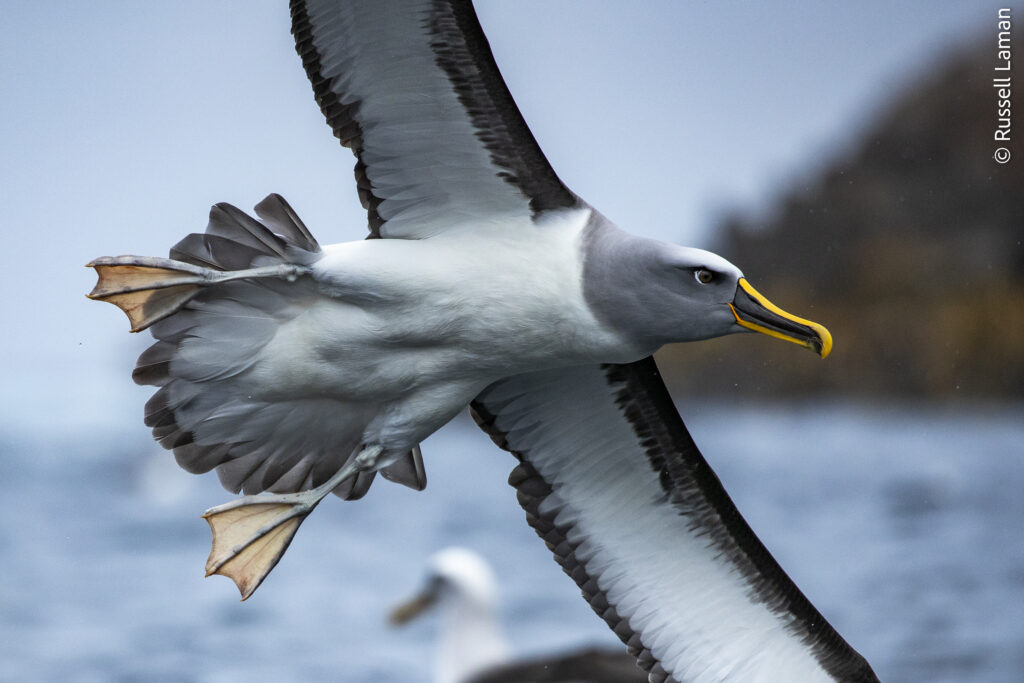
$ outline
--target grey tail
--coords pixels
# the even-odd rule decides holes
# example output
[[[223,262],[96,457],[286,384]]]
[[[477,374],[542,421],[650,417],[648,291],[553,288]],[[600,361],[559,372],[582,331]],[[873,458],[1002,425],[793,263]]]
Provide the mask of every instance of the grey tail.
[[[318,243],[284,199],[272,193],[254,208],[261,221],[252,218],[233,206],[222,202],[212,207],[206,233],[191,233],[172,248],[168,259],[136,256],[101,257],[86,265],[97,270],[98,282],[88,297],[109,302],[121,308],[129,318],[132,332],[139,332],[179,311],[204,288],[236,277],[283,276],[300,272],[274,267],[285,265],[303,267],[315,261],[321,251]],[[232,271],[238,275],[226,277]]]
[[[273,194],[256,207],[256,219],[225,203],[212,207],[206,233],[189,235],[171,249],[168,258],[119,257],[98,259],[91,264],[97,271],[100,281],[91,296],[120,306],[129,316],[134,330],[149,329],[156,341],[139,358],[132,376],[137,383],[159,388],[146,404],[145,421],[161,445],[173,451],[180,466],[193,474],[216,470],[225,489],[246,494],[295,492],[318,487],[340,470],[361,449],[363,432],[373,412],[360,406],[342,406],[330,396],[309,395],[300,400],[253,394],[251,372],[281,327],[305,312],[323,296],[315,279],[306,276],[322,253],[317,242],[283,199]],[[418,447],[381,471],[383,477],[419,489],[427,483]],[[336,487],[333,494],[352,501],[366,494],[376,474],[366,471]]]

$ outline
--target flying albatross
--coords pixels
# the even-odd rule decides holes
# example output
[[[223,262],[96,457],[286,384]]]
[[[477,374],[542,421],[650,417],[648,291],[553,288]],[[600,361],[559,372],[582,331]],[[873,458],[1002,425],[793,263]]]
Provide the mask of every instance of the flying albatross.
[[[593,647],[551,655],[511,661],[508,645],[498,621],[498,582],[489,564],[478,553],[463,547],[448,547],[434,554],[429,560],[427,581],[416,595],[394,608],[389,619],[396,626],[405,625],[430,610],[436,610],[440,617],[434,666],[434,683],[639,683],[647,681],[647,676],[626,651],[614,651]]]
[[[511,98],[469,0],[292,0],[292,32],[316,99],[336,137],[356,154],[355,181],[373,239],[321,246],[283,198],[273,194],[256,206],[256,219],[225,203],[213,207],[206,233],[187,235],[166,258],[126,256],[95,259],[98,282],[90,297],[115,303],[127,313],[134,332],[149,328],[157,341],[139,357],[133,378],[159,388],[146,405],[145,422],[183,468],[199,474],[215,468],[225,488],[248,495],[206,512],[214,537],[206,572],[230,576],[246,599],[278,562],[305,516],[329,493],[352,500],[365,494],[375,473],[417,489],[426,485],[419,444],[469,404],[481,427],[520,460],[510,477],[528,519],[594,609],[621,638],[653,681],[875,681],[872,670],[799,591],[746,524],[694,444],[663,385],[650,354],[664,345],[753,330],[828,354],[832,341],[825,327],[784,312],[758,293],[736,267],[717,254],[626,234],[565,186],[548,163]]]

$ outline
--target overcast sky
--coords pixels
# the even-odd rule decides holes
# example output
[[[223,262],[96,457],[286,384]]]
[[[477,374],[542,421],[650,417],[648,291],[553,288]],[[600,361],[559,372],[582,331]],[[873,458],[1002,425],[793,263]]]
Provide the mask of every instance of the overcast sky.
[[[121,311],[84,299],[95,279],[82,265],[95,256],[128,253],[161,255],[184,234],[204,229],[209,205],[224,200],[248,210],[270,191],[284,194],[322,243],[363,238],[366,224],[352,182],[353,156],[337,144],[316,106],[290,37],[287,2],[4,2],[0,34],[0,179],[5,262],[0,274],[7,326],[0,337],[2,425],[121,423],[127,409],[134,429],[141,429],[141,406],[150,390],[132,388],[128,375],[147,339],[132,335]],[[810,173],[854,137],[878,103],[937,68],[942,56],[968,40],[995,34],[996,3],[947,0],[907,2],[559,2],[479,2],[478,12],[506,80],[551,163],[569,186],[629,231],[702,245],[717,211],[751,207]]]

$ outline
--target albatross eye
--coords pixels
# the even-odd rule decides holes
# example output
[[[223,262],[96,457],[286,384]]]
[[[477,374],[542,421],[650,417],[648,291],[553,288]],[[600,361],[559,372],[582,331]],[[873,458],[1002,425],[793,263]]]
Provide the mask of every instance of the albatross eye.
[[[698,282],[702,284],[707,284],[712,282],[714,278],[714,274],[712,271],[705,269],[699,269],[695,271],[695,277]]]

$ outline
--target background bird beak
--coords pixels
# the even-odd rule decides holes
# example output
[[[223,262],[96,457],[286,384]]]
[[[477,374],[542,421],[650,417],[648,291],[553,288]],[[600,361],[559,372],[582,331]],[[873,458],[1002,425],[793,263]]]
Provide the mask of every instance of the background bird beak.
[[[419,593],[408,600],[394,607],[389,616],[389,623],[393,626],[400,626],[404,625],[432,607],[438,600],[438,590],[432,582]]]
[[[734,299],[730,306],[739,325],[745,328],[810,348],[824,358],[830,353],[832,346],[832,337],[824,326],[788,313],[774,305],[752,287],[745,278],[740,278]]]

